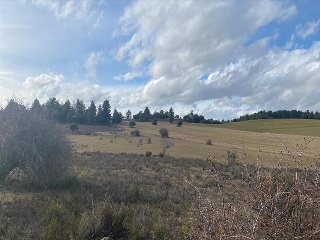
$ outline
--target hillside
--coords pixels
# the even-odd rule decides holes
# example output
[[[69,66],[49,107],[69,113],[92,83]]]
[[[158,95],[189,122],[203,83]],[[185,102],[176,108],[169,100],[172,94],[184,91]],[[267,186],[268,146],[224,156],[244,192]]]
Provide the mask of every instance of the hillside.
[[[274,123],[282,121],[277,120],[275,121],[271,120],[263,121],[250,121],[255,124],[255,128],[249,128],[248,122],[244,122],[221,125],[195,124],[185,124],[181,127],[165,122],[160,122],[155,126],[148,122],[144,123],[138,121],[135,128],[129,128],[126,122],[123,123],[115,128],[105,128],[103,132],[101,127],[94,128],[87,126],[80,126],[80,132],[69,136],[77,152],[97,151],[109,153],[120,153],[124,152],[145,155],[146,151],[151,151],[153,155],[158,155],[166,144],[170,146],[166,149],[166,154],[176,157],[182,157],[206,159],[209,156],[214,157],[220,161],[226,161],[227,151],[235,152],[242,162],[256,164],[257,160],[264,166],[277,167],[281,161],[290,166],[296,166],[294,159],[287,153],[283,157],[281,152],[287,149],[295,156],[301,152],[301,148],[313,138],[306,135],[292,135],[292,131],[295,130],[293,123],[292,125],[281,131],[289,134],[263,133],[263,123],[265,123],[265,129],[270,128],[269,132],[282,130]],[[313,165],[318,155],[318,149],[320,145],[320,138],[315,137],[303,152],[303,157],[300,164],[301,167]],[[164,139],[160,138],[158,130],[163,127],[169,129],[169,139]],[[129,134],[134,130],[140,130],[141,137],[133,137]],[[242,131],[227,128],[246,126],[248,127],[242,127]],[[206,140],[212,140],[212,145],[206,145]],[[314,128],[309,130],[311,132],[317,132],[315,123]],[[318,123],[319,122],[309,120],[309,121]],[[293,122],[299,122],[298,119]],[[272,121],[273,125],[269,126]],[[250,130],[255,129],[256,132]]]
[[[237,130],[246,131],[250,131],[264,133],[288,134],[290,135],[313,136],[320,137],[320,121],[311,119],[261,119],[257,120],[251,120],[239,122],[229,123],[220,125],[216,125],[213,127],[221,128]]]

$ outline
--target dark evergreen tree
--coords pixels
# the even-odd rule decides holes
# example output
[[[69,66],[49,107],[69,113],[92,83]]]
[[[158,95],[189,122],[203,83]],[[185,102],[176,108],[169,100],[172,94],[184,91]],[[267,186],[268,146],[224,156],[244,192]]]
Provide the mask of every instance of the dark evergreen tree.
[[[86,121],[86,108],[82,100],[77,99],[75,105],[74,104],[75,114],[75,123],[77,123],[84,124]]]
[[[101,104],[100,104],[97,111],[96,118],[96,124],[101,125],[103,124],[103,113]]]
[[[34,114],[40,115],[43,114],[43,109],[38,99],[35,99],[31,106],[30,111]]]
[[[72,111],[71,107],[72,108],[71,104],[69,100],[68,100],[61,106],[60,115],[60,121],[63,123],[68,123],[66,122],[70,123],[74,121],[73,120],[74,114],[73,116]]]
[[[45,112],[48,118],[52,120],[57,120],[57,121],[61,120],[59,118],[60,108],[60,104],[56,99],[54,96],[53,98],[49,98],[45,105]]]
[[[97,111],[96,106],[94,102],[95,101],[91,101],[91,103],[87,110],[86,115],[86,120],[87,124],[94,125],[95,123]]]
[[[169,115],[168,113],[169,118],[169,122],[172,123],[173,123],[174,119],[174,112],[172,106],[169,110]]]
[[[111,120],[111,108],[110,104],[108,100],[105,100],[102,105],[102,124],[108,124],[106,125],[110,124]]]
[[[122,114],[115,109],[114,110],[112,118],[112,123],[114,124],[118,124],[122,122]]]
[[[150,111],[148,107],[146,107],[144,111],[141,119],[139,120],[145,122],[152,120],[151,119],[151,115]]]

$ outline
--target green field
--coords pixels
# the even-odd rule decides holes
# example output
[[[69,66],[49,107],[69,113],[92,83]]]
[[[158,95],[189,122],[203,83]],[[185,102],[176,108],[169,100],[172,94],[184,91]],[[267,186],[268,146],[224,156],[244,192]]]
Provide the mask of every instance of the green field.
[[[223,128],[236,130],[257,132],[266,133],[287,134],[294,135],[311,136],[315,136],[320,137],[320,120],[302,119],[269,119],[265,120],[262,120],[253,120],[233,123],[229,123],[220,125],[214,125],[213,127]]]

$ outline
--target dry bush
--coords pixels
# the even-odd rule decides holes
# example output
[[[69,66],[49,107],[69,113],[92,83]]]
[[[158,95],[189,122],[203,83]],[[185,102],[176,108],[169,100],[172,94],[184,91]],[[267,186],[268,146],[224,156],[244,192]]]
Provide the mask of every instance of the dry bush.
[[[131,131],[131,136],[136,137],[137,137],[141,136],[140,131],[137,129],[133,131]]]
[[[136,122],[134,121],[130,121],[128,125],[129,125],[130,128],[133,128],[136,124]]]
[[[197,197],[192,212],[191,210],[190,238],[195,239],[320,239],[320,211],[319,170],[315,171],[308,171],[282,170],[284,169],[277,170],[256,168],[254,172],[244,172],[243,183],[232,181],[228,175],[215,169],[212,170],[213,176],[218,183],[220,191],[219,190],[218,199],[213,200],[209,197],[204,195],[200,188],[193,186],[197,193]],[[227,178],[229,183],[225,183]]]
[[[169,133],[167,129],[165,128],[160,128],[159,131],[161,137],[164,138],[168,138],[169,137]]]
[[[42,116],[34,115],[21,104],[11,100],[5,109],[0,114],[0,182],[4,183],[8,179],[13,178],[27,182],[32,182],[42,185],[46,185],[57,181],[66,175],[68,168],[68,163],[71,157],[71,149],[68,140],[56,125]]]

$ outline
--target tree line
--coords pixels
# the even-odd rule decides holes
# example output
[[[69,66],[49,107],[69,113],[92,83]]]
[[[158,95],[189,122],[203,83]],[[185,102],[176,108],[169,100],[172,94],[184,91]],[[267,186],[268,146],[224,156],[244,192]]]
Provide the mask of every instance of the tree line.
[[[94,101],[91,101],[90,105],[86,107],[82,100],[78,99],[72,103],[68,100],[61,104],[55,97],[50,98],[42,105],[38,99],[34,100],[30,108],[30,111],[35,114],[40,114],[44,115],[51,120],[61,123],[70,123],[96,125],[100,125],[117,124],[121,123],[123,119],[145,122],[151,122],[155,123],[159,120],[169,121],[171,123],[183,120],[190,123],[220,124],[230,122],[230,121],[207,119],[203,116],[195,113],[192,111],[184,116],[175,115],[172,107],[167,111],[162,110],[156,111],[152,114],[147,106],[144,111],[140,111],[136,114],[132,114],[131,110],[128,110],[124,115],[115,108],[111,115],[111,106],[109,101],[105,100],[97,107]],[[320,119],[320,113],[307,110],[303,112],[298,110],[281,110],[273,111],[261,111],[251,114],[247,114],[233,119],[232,122],[236,122],[249,120],[262,119]],[[13,104],[14,100],[10,100],[8,105]]]
[[[192,110],[191,113],[186,115],[181,118],[178,114],[176,116],[172,107],[167,111],[162,110],[151,113],[149,108],[147,107],[142,111],[140,111],[136,114],[132,114],[131,110],[128,110],[124,115],[115,108],[112,115],[111,112],[111,106],[109,101],[105,100],[97,107],[94,101],[91,101],[90,105],[86,107],[82,100],[78,99],[72,103],[68,100],[61,104],[55,97],[50,98],[42,105],[38,99],[34,100],[31,106],[30,111],[35,114],[42,114],[46,116],[50,119],[62,123],[74,123],[79,124],[100,125],[117,124],[121,123],[123,119],[145,122],[151,122],[155,123],[159,120],[163,120],[172,123],[176,120],[179,121],[183,120],[192,123],[206,123],[213,124],[224,123],[217,120],[209,119],[205,119],[202,115],[194,114]]]
[[[234,119],[231,121],[236,122],[249,120],[262,119],[316,119],[320,120],[320,113],[307,110],[303,112],[304,111],[294,110],[281,110],[273,111],[269,110],[271,111],[261,111],[251,114],[247,114]]]

